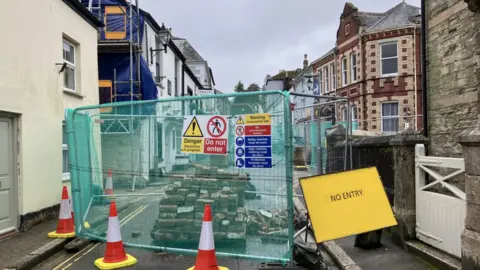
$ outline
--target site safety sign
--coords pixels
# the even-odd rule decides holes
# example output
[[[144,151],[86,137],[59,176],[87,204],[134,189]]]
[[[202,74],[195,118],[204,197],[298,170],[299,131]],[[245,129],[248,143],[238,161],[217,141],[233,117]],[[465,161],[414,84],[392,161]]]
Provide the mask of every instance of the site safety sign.
[[[240,115],[235,118],[235,163],[236,167],[241,168],[253,169],[256,168],[272,168],[272,149],[271,114],[246,114],[244,115]]]
[[[311,176],[299,179],[314,233],[317,243],[333,240],[353,235],[359,234],[397,225],[397,223],[376,167],[373,167],[315,176]]]
[[[227,155],[228,137],[228,120],[226,116],[219,116],[191,115],[189,116],[185,116],[183,124],[181,148],[182,153],[204,154],[219,155]]]

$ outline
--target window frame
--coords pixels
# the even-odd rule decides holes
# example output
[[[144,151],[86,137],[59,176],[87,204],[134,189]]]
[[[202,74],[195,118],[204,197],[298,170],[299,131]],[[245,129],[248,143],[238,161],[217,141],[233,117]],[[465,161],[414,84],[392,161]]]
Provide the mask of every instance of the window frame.
[[[357,81],[357,56],[356,52],[352,52],[354,53],[350,54],[350,70],[351,74],[350,75],[351,83],[353,83]],[[353,59],[354,58],[356,59]]]
[[[325,67],[324,67],[325,83],[325,93],[331,92],[330,91],[329,84],[329,67],[327,66]]]
[[[323,80],[323,74],[322,69],[319,69],[318,71],[318,75],[319,81],[318,79],[319,94],[324,93]]]
[[[400,105],[399,101],[387,101],[380,103],[380,110],[381,128],[381,132],[389,133],[398,132],[400,129]],[[398,121],[397,130],[391,131],[385,131],[384,129],[384,125],[383,123],[384,119],[398,119]],[[383,105],[385,104],[396,104],[397,106],[397,115],[395,116],[384,116],[384,109]]]
[[[343,56],[341,60],[342,76],[341,74],[342,80],[342,85],[343,87],[348,85],[348,64],[347,57]]]
[[[350,35],[351,31],[351,28],[350,23],[347,23],[344,28],[344,32],[345,36],[346,36]]]
[[[63,89],[69,91],[73,92],[77,92],[77,69],[76,65],[77,61],[77,45],[68,39],[64,37],[63,36],[62,45],[62,58],[64,63],[66,63],[66,67],[73,69],[73,74],[74,82],[73,89],[69,88],[65,85],[65,78],[66,74],[64,69],[63,76]],[[64,45],[65,43],[69,45],[73,50],[73,59],[74,63],[71,62],[67,60],[65,55],[64,52]]]
[[[331,89],[332,91],[336,90],[336,82],[335,67],[335,63],[331,63],[330,65],[332,80],[332,89]]]
[[[399,70],[398,63],[399,65],[398,56],[398,41],[396,40],[394,41],[383,42],[379,44],[380,50],[380,56],[379,54],[380,60],[380,73],[381,77],[389,77],[398,76],[399,72]],[[397,59],[396,73],[383,73],[383,60],[387,60],[389,59]],[[394,57],[389,57],[383,58],[382,54],[383,50],[383,47],[386,45],[392,45],[395,44],[396,46],[396,56]]]

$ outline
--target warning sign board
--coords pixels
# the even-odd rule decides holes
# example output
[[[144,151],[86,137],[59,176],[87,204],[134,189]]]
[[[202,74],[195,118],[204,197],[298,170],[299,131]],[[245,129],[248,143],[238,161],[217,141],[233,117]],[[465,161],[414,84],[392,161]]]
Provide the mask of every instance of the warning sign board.
[[[397,225],[397,223],[376,168],[367,168],[317,176],[312,176],[300,179],[300,184],[302,189],[316,239],[318,243],[376,230]]]
[[[235,141],[235,165],[239,168],[251,169],[272,168],[272,155],[271,122],[271,114],[247,114],[245,115],[239,115],[236,120],[235,131],[236,138]]]
[[[203,138],[203,133],[198,123],[198,121],[196,117],[194,116],[190,122],[188,126],[183,135],[183,137],[196,137]]]
[[[203,115],[195,116],[191,115],[189,116],[185,116],[183,124],[183,133],[181,147],[181,152],[184,153],[203,154],[226,155],[228,146],[228,122],[226,116],[207,116]]]

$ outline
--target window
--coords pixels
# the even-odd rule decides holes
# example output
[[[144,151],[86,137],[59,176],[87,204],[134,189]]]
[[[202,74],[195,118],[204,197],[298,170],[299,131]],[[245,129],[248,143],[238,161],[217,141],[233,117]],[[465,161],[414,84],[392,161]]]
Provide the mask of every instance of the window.
[[[176,57],[175,59],[174,72],[175,76],[174,81],[174,86],[175,96],[179,96],[179,90],[178,81],[179,65],[179,61]]]
[[[387,43],[381,44],[381,68],[382,76],[393,76],[398,74],[398,59],[397,42],[389,42],[391,43]]]
[[[351,119],[349,119],[353,122],[356,122],[357,120],[357,108],[356,106],[352,106],[350,107],[351,115]],[[346,122],[348,121],[347,116],[347,108],[343,108],[342,113],[342,121]]]
[[[325,78],[325,92],[329,92],[329,73],[328,66],[324,68]]]
[[[356,53],[354,52],[350,55],[351,69],[351,81],[352,83],[356,81],[357,79],[357,73],[356,64],[357,60]]]
[[[336,73],[334,64],[331,64],[330,67],[332,79],[332,90],[335,90],[336,88]]]
[[[347,25],[346,23],[344,30],[345,36],[348,36],[350,33],[350,23],[348,23]]]
[[[322,70],[318,70],[318,77],[319,79],[318,84],[319,90],[318,90],[320,95],[322,92],[323,94],[323,77]]]
[[[63,57],[64,63],[66,63],[67,64],[65,69],[63,73],[64,75],[64,88],[73,91],[77,90],[76,89],[76,58],[75,49],[76,49],[74,44],[64,39],[63,42]]]
[[[170,97],[172,93],[170,92],[172,92],[172,88],[171,81],[169,80],[167,80],[167,88],[168,94]]]
[[[67,129],[65,123],[63,123],[62,128],[62,174],[63,172],[62,179],[64,181],[69,181],[70,179],[69,161],[68,156],[68,143],[67,145],[68,140],[68,136]]]
[[[381,106],[381,112],[382,122],[381,126],[382,128],[382,132],[395,132],[399,130],[399,119],[398,102],[390,102],[386,103],[382,103]]]
[[[348,82],[347,79],[347,59],[348,58],[344,57],[342,59],[342,86],[346,86]]]

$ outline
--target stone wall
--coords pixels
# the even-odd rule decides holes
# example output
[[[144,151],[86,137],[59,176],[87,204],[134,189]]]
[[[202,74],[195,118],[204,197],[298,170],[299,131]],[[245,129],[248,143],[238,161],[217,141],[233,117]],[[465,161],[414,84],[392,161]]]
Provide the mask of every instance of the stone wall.
[[[480,62],[479,54],[480,48],[480,43],[475,36],[478,30],[475,25],[480,19],[478,14],[476,15],[467,8],[467,4],[462,0],[433,0],[426,1],[427,35],[427,51],[428,115],[429,136],[430,140],[429,155],[460,157],[463,151],[455,138],[458,134],[474,125],[477,119],[477,89],[480,85],[480,81],[475,72],[479,68]]]

